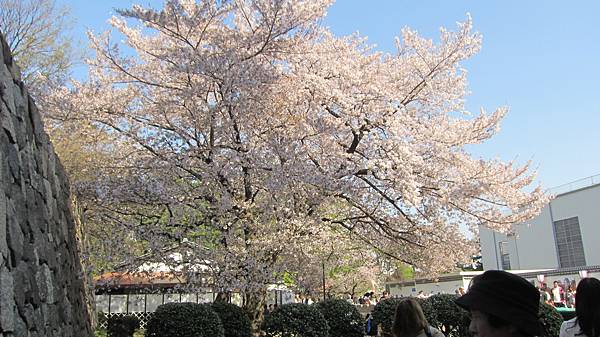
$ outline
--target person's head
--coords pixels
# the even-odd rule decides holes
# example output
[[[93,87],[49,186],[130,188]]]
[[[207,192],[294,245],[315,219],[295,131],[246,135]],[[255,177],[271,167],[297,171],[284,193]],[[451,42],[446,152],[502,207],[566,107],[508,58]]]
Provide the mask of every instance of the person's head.
[[[428,325],[420,305],[414,298],[408,298],[401,301],[396,308],[394,319],[392,327],[392,332],[395,337],[412,337],[416,336],[424,329],[425,329]]]
[[[559,283],[558,281],[554,281],[553,283],[553,287],[555,288],[558,287]]]
[[[544,332],[538,319],[539,307],[539,293],[535,286],[519,276],[504,271],[490,270],[474,278],[467,293],[455,300],[458,305],[470,311],[472,317],[469,329],[474,337],[516,337],[541,336]]]
[[[583,332],[587,337],[598,337],[600,334],[600,280],[590,277],[582,279],[577,287],[575,297],[577,321]]]

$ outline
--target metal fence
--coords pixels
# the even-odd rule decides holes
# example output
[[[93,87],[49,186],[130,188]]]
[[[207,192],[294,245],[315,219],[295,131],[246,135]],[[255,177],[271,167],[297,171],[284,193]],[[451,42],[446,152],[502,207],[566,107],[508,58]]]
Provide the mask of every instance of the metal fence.
[[[100,315],[98,323],[98,327],[104,329],[108,329],[108,319],[111,317],[122,317],[131,316],[135,317],[139,320],[141,329],[146,329],[147,324],[150,319],[154,313],[152,312],[141,312],[119,313],[108,313],[102,312],[98,314]]]
[[[592,186],[600,183],[600,174],[596,175],[584,178],[565,184],[548,189],[548,193],[555,195],[559,195],[580,189]]]

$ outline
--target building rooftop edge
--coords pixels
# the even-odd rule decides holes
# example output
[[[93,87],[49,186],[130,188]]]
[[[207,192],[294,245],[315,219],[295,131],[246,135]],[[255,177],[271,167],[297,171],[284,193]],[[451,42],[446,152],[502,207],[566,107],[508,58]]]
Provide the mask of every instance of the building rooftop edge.
[[[582,270],[585,270],[589,272],[600,272],[600,265],[593,265],[591,266],[587,266],[564,268],[547,268],[527,270],[506,270],[508,272],[519,275],[525,278],[533,278],[542,273],[547,276],[552,276],[578,272]],[[443,274],[435,278],[420,278],[401,281],[393,281],[385,282],[386,285],[390,286],[394,285],[407,286],[411,286],[417,284],[421,284],[452,281],[460,280],[464,277],[473,277],[481,274],[485,271],[470,271],[468,272],[460,272],[447,274]]]

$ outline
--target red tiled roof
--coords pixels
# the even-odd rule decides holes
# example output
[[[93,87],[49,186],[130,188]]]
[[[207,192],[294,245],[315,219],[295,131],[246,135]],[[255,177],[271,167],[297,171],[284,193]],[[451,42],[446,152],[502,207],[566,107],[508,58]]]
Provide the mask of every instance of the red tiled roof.
[[[130,287],[159,286],[168,286],[187,283],[185,277],[176,275],[168,272],[109,272],[94,278],[95,287],[107,287],[111,288]]]

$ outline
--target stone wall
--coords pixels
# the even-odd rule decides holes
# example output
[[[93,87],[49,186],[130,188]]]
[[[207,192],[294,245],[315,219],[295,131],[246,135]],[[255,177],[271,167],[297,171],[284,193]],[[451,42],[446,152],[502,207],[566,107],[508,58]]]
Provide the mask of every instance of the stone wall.
[[[70,207],[68,182],[63,169],[44,130],[39,112],[20,79],[18,67],[14,63],[4,37],[0,34],[1,45],[0,54],[0,123],[0,290],[0,337],[27,336],[86,337],[91,336],[90,324],[84,301],[84,288],[75,235],[75,226]]]

